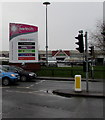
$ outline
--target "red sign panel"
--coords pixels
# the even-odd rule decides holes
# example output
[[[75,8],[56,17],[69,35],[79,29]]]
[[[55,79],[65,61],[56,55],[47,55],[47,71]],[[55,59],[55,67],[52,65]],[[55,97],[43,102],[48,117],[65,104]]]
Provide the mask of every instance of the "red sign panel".
[[[18,57],[18,60],[35,60],[35,57]]]

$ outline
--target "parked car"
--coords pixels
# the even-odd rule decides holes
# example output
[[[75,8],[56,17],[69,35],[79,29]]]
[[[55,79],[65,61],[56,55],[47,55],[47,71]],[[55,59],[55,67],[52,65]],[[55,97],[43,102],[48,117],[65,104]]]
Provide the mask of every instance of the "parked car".
[[[2,67],[10,72],[14,72],[19,74],[20,76],[20,80],[23,81],[31,80],[36,78],[38,76],[33,72],[27,71],[23,69],[20,67],[7,65],[2,65]]]
[[[6,70],[2,70],[0,67],[0,83],[2,83],[2,85],[7,86],[11,84],[16,83],[18,80],[19,82],[20,77],[19,74],[11,72],[7,72]]]

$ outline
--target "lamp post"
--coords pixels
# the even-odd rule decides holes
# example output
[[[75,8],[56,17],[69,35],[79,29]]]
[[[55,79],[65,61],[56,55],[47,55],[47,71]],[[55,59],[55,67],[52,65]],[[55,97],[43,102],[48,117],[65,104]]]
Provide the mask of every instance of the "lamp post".
[[[47,28],[47,5],[50,5],[50,2],[44,2],[43,5],[46,5],[46,64],[48,67],[48,40],[47,31],[48,33]]]

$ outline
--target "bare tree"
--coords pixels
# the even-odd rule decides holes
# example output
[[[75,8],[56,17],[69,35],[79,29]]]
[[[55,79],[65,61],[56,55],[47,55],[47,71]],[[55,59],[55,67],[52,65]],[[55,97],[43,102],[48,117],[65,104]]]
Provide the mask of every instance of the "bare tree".
[[[103,23],[99,21],[96,27],[96,30],[90,34],[90,38],[91,42],[90,40],[89,44],[95,46],[95,48],[99,48],[97,49],[101,50],[102,54],[104,54],[105,50],[105,22],[103,22]]]

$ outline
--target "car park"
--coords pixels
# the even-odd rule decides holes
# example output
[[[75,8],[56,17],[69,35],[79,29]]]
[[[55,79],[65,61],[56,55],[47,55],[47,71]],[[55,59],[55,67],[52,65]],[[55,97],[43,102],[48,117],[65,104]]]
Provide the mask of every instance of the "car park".
[[[7,86],[14,83],[18,82],[20,78],[19,74],[11,72],[7,72],[6,70],[2,70],[0,67],[0,83],[5,86]]]
[[[20,76],[20,80],[24,82],[27,81],[29,81],[36,78],[37,77],[36,73],[28,71],[25,70],[20,67],[15,66],[11,65],[2,65],[3,69],[5,69],[9,71],[10,72],[14,72],[19,74]]]

